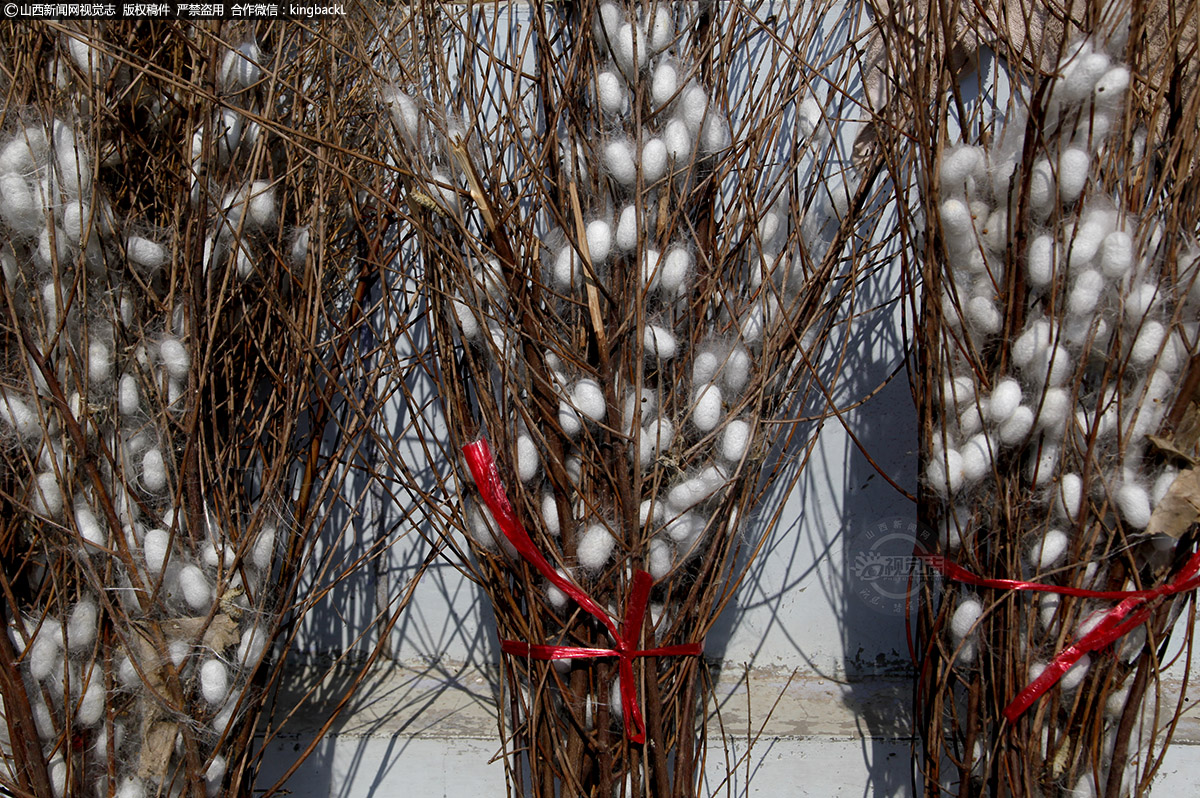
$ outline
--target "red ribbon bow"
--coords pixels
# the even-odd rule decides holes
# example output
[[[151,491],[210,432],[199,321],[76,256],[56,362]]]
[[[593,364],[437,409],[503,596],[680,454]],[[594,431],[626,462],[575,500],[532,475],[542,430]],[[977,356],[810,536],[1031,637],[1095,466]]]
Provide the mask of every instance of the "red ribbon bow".
[[[615,643],[614,648],[589,648],[533,644],[503,639],[500,646],[505,653],[540,660],[612,657],[619,657],[619,678],[625,733],[633,743],[645,743],[645,725],[637,699],[632,660],[637,657],[658,656],[700,655],[703,647],[698,643],[684,644],[646,649],[637,649],[653,578],[644,570],[635,571],[631,592],[620,627],[596,601],[553,568],[537,548],[516,515],[508,498],[486,439],[482,438],[463,447],[464,457],[483,500],[505,535],[521,556],[553,584],[569,596],[584,610],[601,622],[609,632]]]
[[[1080,639],[1060,652],[1037,678],[1024,688],[1006,707],[1003,713],[1010,723],[1014,722],[1069,671],[1084,655],[1113,643],[1145,622],[1151,614],[1150,602],[1160,598],[1190,591],[1200,586],[1200,550],[1188,560],[1182,570],[1169,582],[1149,590],[1121,591],[1099,591],[1006,579],[990,579],[978,576],[941,556],[920,551],[920,556],[946,577],[964,584],[999,589],[1046,592],[1085,598],[1119,600],[1118,604],[1107,611],[1099,623]]]

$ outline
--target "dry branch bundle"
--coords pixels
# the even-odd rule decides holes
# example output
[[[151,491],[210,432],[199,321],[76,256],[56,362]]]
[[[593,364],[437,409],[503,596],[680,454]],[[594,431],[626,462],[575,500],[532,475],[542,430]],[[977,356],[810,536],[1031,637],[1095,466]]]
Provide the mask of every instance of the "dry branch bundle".
[[[793,423],[803,407],[824,418],[836,378],[817,373],[833,327],[856,314],[855,293],[880,248],[879,156],[868,151],[855,166],[842,140],[848,122],[863,116],[848,94],[855,63],[846,44],[859,23],[853,13],[789,5],[583,2],[518,6],[421,4],[381,24],[392,47],[380,65],[380,98],[393,120],[390,154],[403,187],[405,226],[417,234],[394,285],[413,275],[428,311],[429,337],[379,333],[432,374],[438,395],[421,398],[411,391],[413,425],[379,446],[410,485],[422,482],[431,532],[455,552],[492,602],[502,640],[533,645],[612,648],[612,636],[563,589],[565,583],[587,595],[619,625],[641,570],[654,582],[638,648],[699,644],[729,600],[762,539],[744,533],[763,496],[795,479],[820,426]],[[510,792],[535,795],[692,795],[702,788],[706,674],[697,656],[638,657],[633,682],[621,680],[613,657],[547,661],[511,653],[503,658],[508,693],[501,719]],[[506,494],[520,523],[557,575],[551,582],[512,546],[465,466],[459,448],[481,436],[489,440]],[[621,693],[633,685],[646,720],[646,745],[636,744]],[[823,28],[841,37],[841,46],[819,38]]]

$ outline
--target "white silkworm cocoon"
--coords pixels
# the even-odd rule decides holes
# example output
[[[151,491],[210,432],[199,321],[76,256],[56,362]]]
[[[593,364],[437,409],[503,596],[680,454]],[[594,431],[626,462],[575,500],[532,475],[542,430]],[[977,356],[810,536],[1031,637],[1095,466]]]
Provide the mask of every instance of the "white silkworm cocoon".
[[[1150,520],[1152,510],[1150,500],[1150,496],[1146,488],[1134,482],[1126,482],[1117,491],[1116,500],[1122,516],[1128,525],[1137,530],[1145,529]]]
[[[1001,443],[1007,446],[1013,446],[1024,440],[1032,430],[1035,421],[1033,409],[1026,406],[1019,406],[1005,419],[1000,421],[998,430]]]
[[[683,120],[676,118],[671,118],[664,128],[662,138],[668,157],[676,163],[687,161],[691,156],[695,135],[688,129],[687,125]]]
[[[1040,488],[1047,486],[1052,480],[1057,471],[1060,453],[1060,448],[1057,444],[1043,443],[1040,449],[1033,450],[1030,454],[1027,473],[1029,480],[1033,487]]]
[[[53,740],[57,733],[53,717],[48,706],[39,693],[38,697],[31,702],[37,735],[43,742]],[[61,680],[55,680],[56,685]]]
[[[133,235],[126,238],[126,257],[132,265],[146,271],[153,271],[159,269],[167,262],[167,249],[162,245],[144,237]]]
[[[452,297],[451,301],[454,314],[459,326],[463,337],[468,340],[478,340],[481,330],[480,326],[471,307],[457,297]]]
[[[253,566],[261,571],[268,571],[271,566],[276,544],[277,530],[275,525],[269,523],[263,526],[256,537],[250,552],[250,561]],[[233,554],[232,550],[227,549],[228,554]]]
[[[0,217],[16,234],[27,237],[32,237],[38,234],[43,227],[44,209],[37,203],[28,183],[24,177],[9,174],[0,178]]]
[[[679,97],[679,110],[682,118],[689,130],[696,136],[700,133],[708,112],[708,95],[702,87],[694,83],[690,83],[684,88]]]
[[[37,169],[40,161],[47,157],[48,142],[45,132],[41,128],[30,127],[18,133],[0,150],[0,175],[28,175]]]
[[[561,528],[556,499],[553,493],[547,491],[542,494],[541,499],[541,514],[544,528],[547,534],[553,537],[558,537],[561,532]]]
[[[610,42],[614,45],[612,49],[614,59],[625,74],[631,77],[646,66],[650,53],[645,34],[640,25],[636,25],[631,22],[625,22],[618,28],[615,42]]]
[[[729,353],[726,359],[723,374],[725,386],[732,395],[738,395],[745,387],[749,380],[752,363],[751,355],[745,347],[735,346]]]
[[[383,92],[382,99],[389,112],[394,125],[401,136],[411,144],[419,143],[421,134],[420,119],[420,111],[417,102],[407,93],[395,87],[389,87]]]
[[[11,393],[0,389],[0,420],[21,439],[27,441],[40,435],[41,430],[36,412],[26,401]]]
[[[1020,406],[1023,396],[1019,382],[1012,378],[1005,378],[997,381],[989,399],[988,408],[988,418],[994,422],[1001,423],[1008,419],[1015,410]]]
[[[645,528],[649,522],[656,525],[662,522],[665,517],[665,511],[664,504],[661,500],[647,499],[641,502],[639,506],[639,526]]]
[[[243,128],[243,121],[241,115],[233,109],[226,109],[221,113],[216,125],[216,133],[215,138],[219,157],[224,161],[228,160],[230,156],[238,147],[241,141]]]
[[[712,497],[724,485],[724,475],[711,465],[695,477],[682,481],[671,488],[668,494],[668,502],[673,511],[680,512],[688,510]]]
[[[694,512],[683,512],[670,519],[665,528],[666,535],[683,549],[690,547],[703,532],[705,525],[705,520]]]
[[[633,148],[626,139],[611,141],[605,145],[603,153],[603,163],[610,176],[620,185],[630,187],[636,183],[637,175],[637,163]]]
[[[1159,286],[1154,282],[1136,283],[1131,286],[1124,300],[1123,309],[1123,320],[1130,325],[1138,325],[1157,306],[1159,297]]]
[[[648,571],[655,580],[659,580],[665,577],[671,570],[673,563],[673,554],[670,542],[656,537],[649,541],[646,560]]]
[[[517,439],[516,449],[518,478],[524,483],[531,481],[538,473],[540,465],[537,449],[532,437],[526,434],[520,434]]]
[[[1049,630],[1061,604],[1061,596],[1053,593],[1042,593],[1039,599],[1039,621],[1040,627],[1044,630]]]
[[[1082,481],[1078,474],[1068,473],[1062,476],[1054,497],[1056,511],[1072,521],[1077,520],[1082,506]]]
[[[632,429],[635,423],[644,423],[647,418],[656,411],[657,399],[655,392],[648,388],[644,388],[639,392],[631,390],[626,396],[622,418],[624,422],[624,428],[627,432]]]
[[[156,448],[149,448],[142,457],[142,484],[148,490],[154,493],[159,493],[166,489],[168,482],[168,476],[166,464],[161,451]]]
[[[428,184],[429,192],[442,207],[446,211],[452,215],[457,215],[459,211],[459,193],[456,187],[455,181],[445,174],[434,171]]]
[[[1040,157],[1035,163],[1031,172],[1030,179],[1029,201],[1031,208],[1043,215],[1049,211],[1057,194],[1055,176],[1048,160]]]
[[[1111,109],[1117,108],[1129,86],[1131,77],[1128,68],[1121,65],[1117,65],[1110,68],[1097,80],[1093,90],[1093,95],[1097,106],[1102,108]]]
[[[268,229],[274,226],[277,220],[278,212],[273,184],[269,181],[260,180],[252,183],[249,190],[246,221],[248,225],[263,229]]]
[[[107,536],[102,525],[83,497],[79,496],[75,499],[74,515],[78,531],[85,543],[98,547],[106,547],[108,543]]]
[[[720,445],[720,455],[726,461],[732,463],[740,462],[744,456],[749,445],[751,434],[751,428],[749,423],[741,419],[737,419],[729,422],[723,430]]]
[[[677,340],[672,332],[663,327],[655,325],[647,325],[644,331],[643,339],[644,349],[647,356],[661,360],[669,360],[676,355],[678,348]]]
[[[654,71],[651,86],[651,101],[655,109],[661,109],[673,100],[679,88],[678,71],[675,64],[670,61],[663,61]]]
[[[210,705],[215,707],[223,704],[229,694],[230,680],[227,666],[218,659],[208,659],[200,666],[200,676],[201,692],[204,698]]]
[[[981,241],[987,249],[996,254],[1002,254],[1007,244],[1008,221],[1006,209],[997,209],[988,216],[983,227],[979,232]],[[973,208],[975,203],[971,203]]]
[[[45,472],[37,475],[31,493],[30,502],[32,512],[39,516],[52,519],[57,517],[61,514],[63,507],[63,497],[61,487],[56,476],[53,472]]]
[[[1000,332],[1003,326],[1003,317],[996,305],[989,297],[975,296],[969,301],[966,311],[967,320],[978,332],[984,335],[994,335]]]
[[[975,630],[975,626],[982,616],[983,612],[982,602],[978,598],[971,597],[963,600],[956,609],[951,618],[950,624],[951,632],[956,641],[960,641],[972,634]]]
[[[741,340],[748,344],[757,344],[762,341],[765,323],[765,312],[762,304],[757,302],[747,309],[737,321]]]
[[[236,559],[236,552],[232,546],[222,543],[218,546],[216,542],[210,540],[205,542],[201,548],[201,559],[208,566],[214,568],[222,567],[228,569],[232,567]]]
[[[95,384],[102,385],[107,384],[112,378],[112,373],[114,362],[112,352],[108,345],[100,341],[93,341],[89,343],[87,364],[89,381]]]
[[[26,659],[29,665],[31,676],[38,681],[44,681],[55,671],[61,660],[60,654],[61,646],[61,626],[56,622],[46,620],[42,625],[38,633],[27,650]]]
[[[120,413],[125,416],[132,416],[138,413],[140,409],[140,402],[138,384],[136,377],[130,374],[123,374],[120,378],[118,385],[118,404]]]
[[[718,113],[714,112],[705,119],[700,136],[700,144],[704,152],[711,153],[720,151],[730,146],[732,136],[728,121]],[[838,210],[839,218],[845,216],[845,210]]]
[[[100,670],[98,667],[92,672],[90,680],[80,699],[76,712],[75,719],[85,727],[91,727],[99,723],[104,715],[105,705],[105,691]]]
[[[642,159],[641,163],[644,183],[648,185],[655,183],[664,177],[667,171],[668,163],[668,151],[665,143],[661,138],[655,137],[644,142],[642,148]]]
[[[171,337],[166,337],[159,344],[159,357],[162,363],[171,379],[181,381],[187,378],[190,368],[190,355],[183,343],[178,339]]]
[[[641,266],[642,284],[647,291],[657,291],[661,286],[661,255],[658,250],[648,249],[643,253]]]
[[[673,443],[675,431],[674,426],[670,420],[665,418],[656,418],[641,431],[638,452],[639,461],[643,467],[649,466],[659,454],[669,448]]]
[[[1130,360],[1134,365],[1143,366],[1150,364],[1158,355],[1167,333],[1163,324],[1154,320],[1147,320],[1140,328],[1130,350]]]
[[[188,659],[191,652],[191,647],[187,641],[183,640],[173,640],[168,645],[167,649],[168,657],[176,668],[180,668]]]
[[[1060,199],[1065,203],[1073,203],[1078,199],[1086,185],[1090,166],[1090,153],[1085,149],[1077,147],[1068,147],[1061,152],[1058,162],[1058,183]]]
[[[1091,660],[1090,655],[1084,654],[1073,666],[1064,673],[1059,682],[1061,687],[1064,692],[1069,692],[1079,687],[1090,668]]]
[[[687,280],[692,271],[693,261],[691,253],[685,247],[672,247],[665,255],[659,268],[659,284],[663,291],[673,294],[680,294],[687,286]]]
[[[571,246],[567,245],[559,252],[555,258],[551,276],[556,289],[565,292],[578,287],[582,284],[583,269],[582,264],[576,252]]]
[[[1063,385],[1071,375],[1073,371],[1073,366],[1071,358],[1066,348],[1060,345],[1054,345],[1034,361],[1032,376],[1049,386],[1055,387]]]
[[[599,73],[597,77],[597,95],[602,112],[607,115],[612,116],[624,113],[628,108],[628,100],[625,88],[624,78],[613,72],[605,70]]]
[[[230,700],[214,717],[212,723],[212,728],[218,737],[226,734],[233,722],[237,701]]]
[[[193,610],[200,611],[211,609],[213,596],[212,587],[207,578],[198,566],[190,563],[180,570],[178,577],[180,587],[186,602]]]
[[[698,388],[714,380],[721,368],[722,358],[717,352],[711,349],[705,349],[694,357],[692,371],[692,382],[694,387]]]
[[[613,239],[613,233],[611,225],[606,220],[593,220],[587,224],[586,233],[589,254],[593,263],[606,263],[612,251]]]
[[[94,601],[87,599],[82,599],[73,607],[66,624],[68,649],[74,652],[83,651],[92,647],[97,635],[99,618],[97,606]]]
[[[926,467],[926,480],[934,491],[943,499],[948,498],[957,492],[962,486],[964,479],[962,455],[956,449],[948,448],[942,452],[941,456],[931,459]]]
[[[141,679],[137,671],[135,664],[129,656],[125,654],[121,654],[118,659],[115,667],[117,679],[120,685],[127,689],[132,689],[141,685]]]
[[[1177,469],[1173,467],[1168,467],[1155,480],[1151,493],[1154,505],[1160,503],[1166,495],[1179,473]]]
[[[1049,322],[1044,319],[1038,319],[1028,326],[1012,345],[1011,355],[1014,363],[1018,368],[1025,369],[1031,366],[1037,357],[1049,349],[1052,336],[1052,332]]]
[[[472,502],[469,506],[467,512],[467,532],[471,539],[487,551],[496,552],[502,535],[491,511],[486,505]]]
[[[62,230],[71,242],[77,244],[83,243],[85,238],[85,228],[88,224],[91,211],[89,206],[78,201],[68,202],[62,213]]]
[[[247,88],[258,82],[262,73],[261,63],[262,59],[262,54],[256,42],[252,40],[242,44],[235,50],[227,51],[222,61],[219,74],[221,82],[228,87],[236,87]]]
[[[47,766],[47,775],[51,785],[54,798],[63,798],[65,794],[67,781],[67,766],[61,753],[56,753],[51,758]]]
[[[559,425],[563,433],[570,438],[574,438],[578,436],[582,430],[582,421],[576,409],[566,401],[560,401],[557,417]]]
[[[67,266],[71,260],[72,250],[66,232],[56,225],[49,224],[41,229],[38,236],[38,244],[34,254],[36,263],[44,269],[49,269],[54,266]]]
[[[991,470],[995,454],[995,448],[987,434],[982,432],[974,435],[965,442],[960,451],[962,458],[965,484],[975,483]]]
[[[616,540],[605,524],[597,523],[588,527],[581,536],[577,544],[577,556],[580,567],[589,572],[595,572],[601,569],[608,561],[615,547]]]
[[[615,236],[615,242],[618,249],[626,253],[634,251],[637,247],[638,225],[636,209],[634,205],[628,205],[622,209],[618,219]]]
[[[721,390],[717,385],[710,383],[696,389],[693,394],[691,420],[698,430],[703,433],[710,432],[717,427],[722,417],[722,395]]]
[[[163,529],[151,529],[146,533],[142,543],[143,556],[149,573],[152,577],[157,577],[163,570],[170,548],[170,537],[168,531]]]
[[[296,229],[291,245],[290,252],[290,257],[292,265],[297,268],[302,267],[306,262],[310,246],[311,232],[309,226],[303,226]]]
[[[134,776],[126,776],[121,782],[116,793],[115,798],[145,798],[146,794],[144,785],[140,779]]]
[[[206,791],[210,798],[214,798],[220,793],[220,789],[227,769],[226,759],[219,754],[214,754],[211,762],[205,773],[206,787]]]
[[[949,150],[943,158],[940,173],[941,181],[946,188],[960,189],[968,178],[981,176],[985,165],[984,152],[982,148],[965,144],[956,146]]]
[[[1067,313],[1079,317],[1090,317],[1099,303],[1105,287],[1105,279],[1099,272],[1093,269],[1086,269],[1077,274],[1068,295],[1067,302]]]
[[[268,642],[268,634],[266,630],[256,625],[250,627],[243,635],[238,647],[237,660],[242,669],[250,669],[256,666],[261,658]]]
[[[673,14],[673,5],[666,3],[661,3],[651,7],[647,12],[645,20],[645,29],[651,54],[656,54],[670,46],[674,39],[675,33]]]
[[[1104,276],[1112,280],[1119,280],[1125,277],[1133,267],[1133,241],[1131,236],[1128,232],[1118,230],[1109,233],[1104,239],[1099,252],[1099,265]]]
[[[1069,544],[1069,537],[1059,529],[1050,529],[1030,547],[1027,558],[1031,567],[1040,571],[1051,568],[1060,561],[1067,551]]]
[[[571,391],[572,402],[577,409],[590,419],[598,422],[604,420],[606,413],[606,406],[603,389],[595,380],[585,378],[576,382]]]

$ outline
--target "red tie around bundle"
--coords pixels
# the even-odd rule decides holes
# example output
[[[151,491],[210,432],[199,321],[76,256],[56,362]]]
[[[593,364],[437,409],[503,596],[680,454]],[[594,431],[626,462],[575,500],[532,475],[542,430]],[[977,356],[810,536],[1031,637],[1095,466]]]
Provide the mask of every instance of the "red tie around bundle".
[[[645,726],[638,702],[633,670],[633,659],[638,657],[700,655],[703,647],[699,643],[685,644],[646,649],[637,649],[653,579],[647,571],[639,570],[634,574],[631,592],[620,627],[597,602],[554,569],[536,547],[509,502],[487,441],[482,438],[463,447],[464,457],[483,500],[503,532],[521,556],[541,574],[604,625],[614,640],[615,648],[588,648],[531,644],[512,640],[501,640],[502,651],[511,655],[541,660],[612,657],[619,658],[619,678],[625,733],[633,743],[645,743]]]
[[[1151,602],[1161,598],[1191,591],[1200,586],[1200,552],[1193,554],[1184,567],[1171,581],[1153,589],[1132,591],[1099,591],[1006,579],[991,579],[980,577],[940,556],[918,550],[922,558],[943,575],[957,582],[988,588],[1045,592],[1079,597],[1118,601],[1092,630],[1057,655],[1041,674],[1020,692],[1003,711],[1010,723],[1014,722],[1057,682],[1084,655],[1113,643],[1145,622],[1152,612]]]

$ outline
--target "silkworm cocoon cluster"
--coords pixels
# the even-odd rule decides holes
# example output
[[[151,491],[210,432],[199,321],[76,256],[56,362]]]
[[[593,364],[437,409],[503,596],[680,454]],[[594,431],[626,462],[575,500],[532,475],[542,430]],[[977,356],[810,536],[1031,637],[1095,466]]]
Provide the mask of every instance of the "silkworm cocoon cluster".
[[[1001,423],[1008,419],[1021,403],[1023,397],[1021,388],[1018,381],[1010,377],[999,380],[994,387],[988,403],[988,418],[997,423]]]
[[[1149,523],[1152,512],[1149,493],[1145,487],[1133,482],[1127,482],[1118,489],[1116,497],[1117,504],[1126,523],[1134,529],[1145,529]]]
[[[126,256],[129,262],[136,267],[145,271],[153,271],[159,269],[167,262],[167,249],[162,245],[145,237],[133,235],[126,238]]]
[[[673,563],[673,553],[671,545],[668,541],[655,537],[649,541],[646,560],[648,571],[655,580],[659,580],[665,577],[671,570]]]
[[[1040,538],[1035,540],[1028,553],[1028,559],[1030,566],[1036,570],[1046,570],[1055,566],[1066,553],[1069,543],[1069,539],[1065,533],[1058,529],[1050,529]]]
[[[170,549],[170,536],[167,530],[161,529],[151,529],[145,535],[142,542],[143,557],[150,575],[155,578],[162,572]]]
[[[1145,366],[1152,362],[1158,355],[1166,336],[1166,329],[1162,323],[1154,320],[1148,320],[1142,324],[1130,349],[1130,360],[1134,365]]]
[[[176,338],[166,336],[159,344],[159,357],[171,380],[186,381],[190,368],[190,354],[182,342]]]
[[[725,462],[738,463],[744,457],[749,445],[751,434],[750,423],[740,419],[736,419],[729,422],[723,430],[720,443],[720,455]]]
[[[589,254],[593,263],[600,264],[607,262],[612,251],[613,239],[613,233],[612,228],[608,221],[602,220],[593,220],[586,225],[586,236]]]
[[[81,599],[72,609],[66,624],[68,649],[74,652],[83,651],[91,648],[97,636],[99,616],[95,602],[89,599]]]
[[[543,527],[548,535],[556,537],[561,533],[561,527],[556,498],[552,492],[547,491],[542,494],[540,504]]]
[[[578,540],[576,553],[580,567],[591,572],[598,571],[607,563],[613,552],[616,540],[605,524],[597,523],[589,526],[583,533]]]
[[[951,632],[956,641],[961,641],[973,633],[976,625],[983,613],[983,606],[981,601],[973,596],[961,601],[952,616],[950,622]]]
[[[74,514],[76,525],[80,535],[85,542],[95,547],[106,547],[108,543],[107,536],[101,523],[82,496],[78,496],[75,501]]]
[[[41,430],[36,412],[28,402],[10,392],[0,389],[0,419],[6,427],[14,432],[20,439],[28,441],[40,435]]]
[[[692,399],[692,411],[691,416],[692,422],[701,433],[711,432],[719,424],[723,413],[721,387],[710,383],[695,390]]]
[[[1085,149],[1077,147],[1067,147],[1061,152],[1058,162],[1058,183],[1060,199],[1065,203],[1072,203],[1078,199],[1086,185],[1090,166],[1090,153]]]
[[[521,434],[517,436],[516,451],[518,476],[521,482],[529,482],[537,475],[540,465],[537,449],[532,437],[527,434]]]
[[[214,707],[222,705],[229,694],[229,675],[227,666],[218,659],[208,659],[201,665],[199,674],[202,694],[205,700]]]
[[[607,115],[612,116],[624,113],[628,107],[628,100],[623,78],[615,73],[607,70],[599,73],[597,77],[597,96],[602,112]]]
[[[626,253],[634,251],[637,247],[638,225],[636,209],[634,205],[628,205],[622,209],[618,221],[615,234],[615,242],[618,249]]]
[[[24,177],[9,174],[0,178],[0,217],[14,233],[30,238],[38,234],[43,227],[44,209],[37,203],[28,183]]]
[[[942,452],[941,456],[931,459],[926,467],[926,479],[932,489],[943,499],[948,498],[959,491],[964,480],[962,455],[956,449],[948,448]]]
[[[619,184],[626,187],[631,187],[636,183],[637,175],[637,164],[634,151],[630,143],[622,138],[607,143],[604,148],[603,155],[603,163],[610,176]]]
[[[179,585],[184,598],[189,607],[197,611],[211,609],[212,601],[212,587],[207,578],[199,567],[193,564],[183,566],[178,575]]]
[[[577,380],[571,391],[572,402],[579,411],[593,421],[602,421],[606,415],[606,405],[603,390],[597,382],[589,378]]]
[[[643,342],[646,355],[659,360],[669,360],[674,357],[678,350],[678,343],[673,333],[664,327],[653,325],[647,325],[644,331]]]
[[[59,517],[63,508],[63,495],[57,476],[52,472],[45,472],[37,475],[31,489],[30,504],[32,512],[36,515],[51,519]]]
[[[1078,474],[1068,473],[1063,475],[1055,493],[1055,507],[1058,512],[1071,520],[1077,520],[1082,506],[1082,481]]]
[[[670,420],[665,418],[657,418],[650,422],[641,432],[639,441],[638,458],[642,466],[649,466],[658,455],[672,445],[675,433],[674,426]]]
[[[149,492],[159,493],[167,489],[168,479],[168,471],[161,451],[157,448],[149,448],[142,457],[142,484]]]

